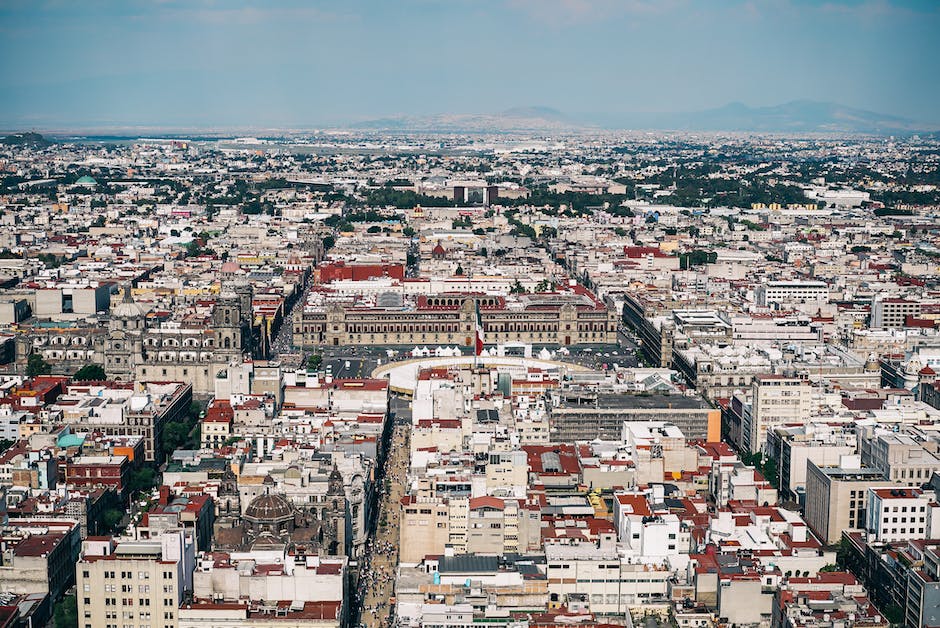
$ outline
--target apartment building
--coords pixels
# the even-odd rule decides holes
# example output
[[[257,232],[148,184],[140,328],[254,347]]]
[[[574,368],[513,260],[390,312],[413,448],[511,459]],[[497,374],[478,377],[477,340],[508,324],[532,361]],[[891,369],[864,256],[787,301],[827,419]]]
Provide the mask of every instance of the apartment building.
[[[647,495],[639,492],[621,492],[614,494],[613,523],[617,532],[617,537],[631,555],[636,556],[639,561],[648,564],[661,564],[669,557],[675,557],[688,549],[688,535],[682,533],[679,517],[663,509],[654,512],[650,505]]]
[[[0,539],[3,549],[0,559],[0,591],[18,594],[48,594],[52,600],[58,600],[74,582],[74,563],[77,558],[80,546],[80,531],[77,521],[50,519],[14,520],[0,528]]]
[[[230,603],[247,603],[265,601],[290,600],[294,602],[333,602],[342,603],[349,593],[346,589],[347,557],[330,557],[283,551],[266,551],[232,554],[223,552],[201,553],[197,558],[197,566],[193,578],[193,595],[195,599],[222,601]]]
[[[445,547],[450,541],[450,509],[449,499],[439,498],[406,496],[402,499],[399,529],[399,550],[400,562],[412,564],[418,563],[428,555],[439,555],[444,553]]]
[[[118,540],[107,537],[94,537],[86,539],[82,545],[82,554],[75,567],[79,625],[85,628],[113,628],[120,626],[176,628],[179,608],[184,592],[193,590],[192,576],[195,565],[195,541],[191,535],[181,530],[164,532],[159,538],[148,541]]]
[[[741,433],[742,440],[739,444],[740,450],[755,452],[765,450],[768,431],[787,423],[801,423],[806,421],[810,416],[811,387],[808,381],[804,379],[779,375],[757,375],[752,381],[750,390],[751,396],[749,411],[744,412]]]
[[[898,298],[877,298],[872,301],[870,328],[875,329],[901,329],[906,327],[907,316],[918,317],[922,310],[922,304],[916,301]]]
[[[770,281],[759,285],[755,289],[755,302],[761,307],[770,307],[794,303],[818,302],[823,303],[828,302],[829,296],[829,286],[823,281]]]
[[[778,485],[782,498],[804,504],[808,462],[812,460],[818,467],[837,466],[842,456],[853,455],[857,450],[857,437],[853,428],[810,423],[806,425],[778,427],[768,431],[765,456],[776,461],[779,481]]]
[[[898,487],[900,488],[868,488],[867,531],[878,542],[894,542],[925,538],[930,539],[935,538],[940,529],[940,508],[933,493],[925,493],[919,489]]]
[[[85,628],[113,628],[128,626],[139,628],[177,628],[179,607],[185,591],[192,590],[193,583],[192,576],[195,565],[195,538],[182,531],[167,531],[156,539],[147,541],[117,540],[106,537],[92,537],[84,541],[82,555],[76,565],[76,580],[79,626]]]
[[[873,488],[897,488],[896,484],[886,480],[880,471],[862,466],[859,456],[841,456],[839,466],[819,466],[808,460],[805,514],[806,522],[824,544],[838,543],[844,530],[865,529],[867,525],[868,489]]]
[[[685,436],[691,439],[702,439],[712,442],[720,440],[721,412],[710,407],[701,398],[677,395],[660,395],[656,394],[636,395],[615,394],[570,388],[564,388],[560,391],[552,391],[552,403],[548,409],[552,443],[564,443],[601,439],[612,440],[621,438],[624,421],[649,422],[661,421],[671,423],[678,427]]]
[[[218,602],[210,600],[195,600],[182,606],[179,610],[178,628],[339,628],[345,624],[343,613],[344,607],[342,601],[309,602],[297,601],[250,602]]]
[[[65,392],[48,408],[53,412],[60,412],[64,423],[111,436],[138,436],[144,439],[145,457],[147,461],[163,462],[165,455],[163,448],[163,430],[167,423],[182,420],[190,409],[193,396],[193,387],[189,383],[165,381],[145,383],[123,382],[95,383],[76,382],[68,385]]]
[[[878,470],[889,480],[912,487],[918,487],[928,482],[934,473],[940,472],[940,454],[936,441],[924,441],[904,433],[892,433],[888,434],[878,434],[863,440],[860,448],[863,464]]]
[[[566,605],[577,605],[597,615],[607,615],[622,616],[632,607],[640,608],[647,604],[665,600],[668,592],[668,583],[674,572],[670,569],[630,562],[624,557],[620,556],[614,543],[601,544],[547,545],[545,551],[548,572],[550,607],[555,608]]]

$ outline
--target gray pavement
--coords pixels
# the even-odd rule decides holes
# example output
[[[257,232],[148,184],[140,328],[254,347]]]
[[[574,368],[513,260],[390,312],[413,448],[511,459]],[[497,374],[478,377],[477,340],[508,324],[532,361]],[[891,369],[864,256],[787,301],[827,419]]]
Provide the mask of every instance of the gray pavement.
[[[405,416],[397,415],[402,419],[393,426],[388,458],[380,487],[381,491],[376,529],[363,562],[358,592],[360,603],[359,625],[368,628],[381,628],[391,625],[395,619],[393,603],[398,560],[400,501],[405,493],[406,476],[410,458],[410,412],[400,400],[393,405]]]

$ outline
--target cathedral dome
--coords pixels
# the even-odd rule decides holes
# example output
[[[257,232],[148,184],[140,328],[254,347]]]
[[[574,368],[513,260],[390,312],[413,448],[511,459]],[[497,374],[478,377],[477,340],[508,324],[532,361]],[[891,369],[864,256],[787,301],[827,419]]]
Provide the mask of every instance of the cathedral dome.
[[[143,308],[139,305],[133,302],[129,303],[125,302],[121,302],[113,308],[112,315],[119,318],[132,318],[141,317],[145,315]]]
[[[293,518],[294,514],[294,509],[284,496],[277,494],[264,494],[256,497],[250,502],[245,511],[244,518],[248,521],[254,523],[278,523]]]
[[[116,305],[112,308],[112,316],[126,319],[143,317],[146,313],[143,307],[135,302],[131,294],[130,285],[126,285],[124,291],[124,296],[121,302]]]

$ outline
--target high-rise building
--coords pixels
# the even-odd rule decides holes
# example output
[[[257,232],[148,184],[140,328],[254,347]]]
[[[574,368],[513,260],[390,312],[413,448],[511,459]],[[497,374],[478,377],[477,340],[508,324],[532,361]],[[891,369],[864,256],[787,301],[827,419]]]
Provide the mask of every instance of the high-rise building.
[[[786,423],[803,423],[809,418],[810,412],[811,388],[807,380],[779,375],[758,375],[752,380],[750,409],[743,414],[740,448],[744,451],[758,452],[765,448],[768,431]]]
[[[874,329],[899,329],[905,327],[905,323],[908,316],[918,316],[923,308],[920,302],[911,300],[896,298],[877,298],[872,301],[870,327]]]
[[[816,535],[826,544],[833,544],[839,542],[843,531],[851,529],[864,529],[867,523],[866,515],[868,488],[897,487],[894,483],[885,480],[878,470],[862,467],[858,456],[842,456],[839,466],[818,466],[810,460],[807,465],[805,520]]]
[[[179,530],[165,532],[156,539],[145,541],[124,540],[96,537],[84,541],[82,555],[76,566],[77,598],[80,628],[176,628],[178,624],[178,612],[184,591],[192,590],[192,577],[195,564],[195,540],[191,532]]]

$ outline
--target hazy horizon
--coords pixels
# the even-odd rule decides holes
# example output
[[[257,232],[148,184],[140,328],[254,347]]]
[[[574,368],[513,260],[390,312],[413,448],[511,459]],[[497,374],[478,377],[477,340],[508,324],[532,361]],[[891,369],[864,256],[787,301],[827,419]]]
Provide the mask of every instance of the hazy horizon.
[[[940,40],[940,2],[757,0],[718,3],[693,0],[403,0],[389,3],[372,0],[301,2],[134,0],[125,3],[0,0],[0,126],[7,128],[304,128],[336,126],[385,117],[498,112],[515,107],[547,106],[572,116],[701,111],[739,102],[759,108],[799,100],[824,101],[930,124],[940,124]]]

